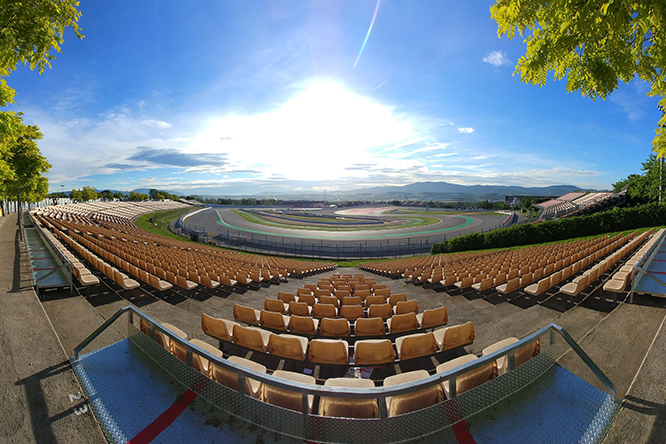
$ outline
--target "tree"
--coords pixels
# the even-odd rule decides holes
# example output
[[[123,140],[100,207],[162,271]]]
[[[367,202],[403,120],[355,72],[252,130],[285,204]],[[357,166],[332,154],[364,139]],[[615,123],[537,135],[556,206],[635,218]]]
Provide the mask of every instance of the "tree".
[[[4,195],[13,197],[19,194],[22,201],[29,202],[35,202],[43,200],[48,195],[48,181],[42,174],[48,172],[51,166],[38,148],[36,141],[42,138],[42,134],[36,125],[21,125],[21,133],[7,145],[7,163],[12,172],[12,176],[5,178],[0,184]]]
[[[663,1],[643,0],[595,0],[574,2],[567,0],[498,0],[491,8],[491,17],[497,21],[499,37],[505,35],[513,40],[517,31],[525,40],[527,47],[525,56],[519,59],[515,71],[524,82],[542,86],[551,70],[557,80],[567,77],[566,92],[578,91],[594,100],[598,98],[604,99],[617,88],[619,80],[627,83],[637,77],[651,84],[651,90],[647,95],[661,97],[659,107],[662,111],[653,143],[653,151],[662,155],[666,154],[666,91],[665,73],[666,61],[666,5]]]
[[[73,201],[78,202],[82,202],[83,200],[82,194],[80,190],[74,189],[72,189],[69,196]]]
[[[639,175],[633,174],[613,185],[615,193],[621,190],[626,184],[627,188],[627,193],[633,200],[644,203],[651,202],[655,202],[659,200],[660,191],[659,186],[661,176],[661,180],[663,196],[666,197],[666,168],[661,172],[660,160],[655,154],[651,154],[647,160],[641,164],[643,173]]]
[[[82,197],[83,201],[87,201],[94,200],[98,198],[98,194],[95,188],[88,186],[84,186],[82,192]]]
[[[55,57],[50,51],[60,52],[60,46],[64,41],[64,31],[71,26],[78,38],[83,38],[78,25],[78,20],[82,13],[77,9],[79,2],[75,0],[3,0],[0,10],[0,108],[13,102],[15,91],[8,86],[5,78],[20,64],[28,65],[32,69],[37,69],[41,74]],[[0,115],[0,182],[11,178],[12,173],[8,165],[8,151],[11,141],[22,135],[21,113],[2,111]]]

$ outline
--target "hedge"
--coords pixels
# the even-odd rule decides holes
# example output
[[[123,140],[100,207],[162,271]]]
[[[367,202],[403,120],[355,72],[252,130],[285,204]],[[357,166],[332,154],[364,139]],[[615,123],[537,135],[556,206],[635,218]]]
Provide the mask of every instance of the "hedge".
[[[639,228],[666,225],[666,205],[655,203],[627,208],[617,208],[587,216],[581,216],[541,222],[534,224],[521,224],[484,233],[474,233],[454,238],[441,243],[434,244],[431,250],[432,254],[508,247],[542,243],[601,234],[609,232],[629,230]]]

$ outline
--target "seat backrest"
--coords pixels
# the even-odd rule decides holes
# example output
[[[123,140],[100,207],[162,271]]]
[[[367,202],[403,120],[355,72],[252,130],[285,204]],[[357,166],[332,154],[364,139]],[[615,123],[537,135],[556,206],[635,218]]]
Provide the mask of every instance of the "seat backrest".
[[[356,296],[355,297],[349,296],[347,296],[342,299],[342,305],[362,305],[362,301],[360,297]]]
[[[331,291],[328,289],[317,288],[315,291],[315,295],[318,299],[319,298],[323,296],[331,296]]]
[[[440,308],[424,310],[422,315],[422,319],[421,328],[427,328],[446,324],[448,321],[448,313],[446,307],[438,307]]]
[[[290,332],[309,335],[315,335],[317,332],[317,326],[316,321],[308,316],[291,315],[288,326]]]
[[[389,334],[416,330],[418,327],[418,321],[415,313],[411,312],[410,313],[398,314],[391,317],[387,319],[387,324],[389,328]]]
[[[323,339],[314,339],[310,342],[308,354],[308,360],[313,363],[330,364],[349,365],[348,350],[348,342],[343,340]]]
[[[365,301],[367,297],[371,295],[371,293],[369,289],[358,289],[358,286],[357,288],[354,292],[354,295],[360,297],[362,301]]]
[[[238,324],[232,321],[216,318],[203,313],[201,317],[201,323],[202,329],[205,333],[221,340],[228,341],[228,342],[232,341],[233,331],[233,326]]]
[[[396,347],[398,350],[398,355],[400,360],[404,360],[424,356],[432,355],[436,353],[438,349],[436,341],[433,333],[419,333],[411,335],[403,336],[396,339]]]
[[[418,304],[416,300],[411,300],[409,301],[402,301],[397,303],[395,307],[395,315],[401,314],[410,313],[418,313]]]
[[[316,302],[316,300],[314,296],[310,294],[303,294],[299,296],[299,302],[304,302],[309,306],[313,306]]]
[[[374,304],[383,304],[386,302],[386,298],[382,296],[378,296],[374,295],[376,296],[369,296],[365,299],[365,303],[366,307],[369,307]]]
[[[435,384],[419,391],[389,398],[387,398],[388,410],[388,416],[394,416],[425,408],[438,403],[443,400],[442,384]],[[383,384],[386,387],[426,378],[430,376],[426,370],[421,369],[386,377]]]
[[[287,304],[292,301],[295,301],[296,299],[293,293],[285,292],[278,292],[278,294],[277,298],[282,302]]]
[[[320,323],[320,335],[323,336],[335,336],[333,337],[350,336],[350,325],[348,320],[343,318],[336,319],[332,318],[323,318]]]
[[[304,316],[310,316],[310,310],[308,304],[304,302],[297,302],[293,301],[289,303],[289,312],[291,315]]]
[[[260,313],[260,323],[262,327],[270,328],[280,330],[286,331],[287,327],[285,319],[281,313],[271,311],[263,310]]]
[[[275,312],[280,313],[286,313],[285,307],[283,302],[279,299],[274,299],[266,298],[265,300],[264,309],[267,311]]]
[[[308,342],[307,338],[286,334],[280,334],[278,335],[272,335],[269,340],[268,347],[268,352],[273,355],[296,360],[305,361]]]
[[[395,361],[395,353],[392,342],[388,339],[377,339],[375,340],[364,340],[356,341],[354,348],[355,365],[378,365],[392,363]]]
[[[343,305],[340,309],[340,316],[350,321],[354,321],[364,316],[364,311],[362,305]]]
[[[392,306],[394,306],[399,302],[403,301],[407,301],[407,297],[405,293],[398,293],[394,294],[391,294],[388,301]]]
[[[385,319],[393,315],[392,307],[387,303],[382,304],[375,304],[371,306],[368,310],[368,317],[380,317]]]
[[[250,307],[245,306],[238,304],[234,304],[233,313],[234,319],[243,322],[255,325],[258,325],[258,321],[256,313],[254,309]]]
[[[380,289],[376,289],[374,292],[375,296],[384,296],[385,298],[389,297],[391,293],[389,288],[382,288]]]
[[[339,300],[334,296],[322,296],[318,298],[318,302],[321,304],[327,304],[334,305],[337,309],[339,306]]]
[[[330,304],[324,304],[318,303],[313,306],[312,314],[316,318],[323,318],[327,317],[332,318],[337,318],[337,309],[334,305]]]
[[[383,319],[380,317],[376,317],[372,318],[360,318],[355,321],[354,328],[354,333],[356,337],[363,336],[377,336],[385,334],[385,328]]]
[[[471,343],[474,341],[475,335],[473,324],[471,321],[464,324],[450,327],[447,327],[444,336],[442,346],[442,351],[451,349]]]
[[[299,298],[303,295],[311,295],[313,294],[311,290],[307,288],[298,288],[297,291],[297,295]]]
[[[261,333],[258,329],[251,327],[244,327],[236,324],[233,328],[233,340],[234,344],[238,345],[265,353],[266,351]]]

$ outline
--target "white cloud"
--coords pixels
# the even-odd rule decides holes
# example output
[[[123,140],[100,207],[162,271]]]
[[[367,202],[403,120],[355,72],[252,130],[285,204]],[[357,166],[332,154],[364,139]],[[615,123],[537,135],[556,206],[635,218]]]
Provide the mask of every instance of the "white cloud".
[[[472,157],[473,160],[482,160],[487,159],[488,156],[483,155],[480,155]]]
[[[458,132],[461,133],[466,134],[470,134],[474,132],[475,130],[474,128],[470,127],[458,127]]]
[[[153,126],[163,129],[170,128],[172,125],[170,123],[153,119],[147,119],[143,120],[144,125]]]
[[[485,62],[497,67],[505,65],[510,65],[511,63],[510,59],[501,51],[492,51],[485,56],[482,60]]]

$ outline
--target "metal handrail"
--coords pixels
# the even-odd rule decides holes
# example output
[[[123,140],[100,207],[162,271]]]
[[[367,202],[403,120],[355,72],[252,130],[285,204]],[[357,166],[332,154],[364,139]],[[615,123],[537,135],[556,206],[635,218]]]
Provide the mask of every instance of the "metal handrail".
[[[455,397],[456,377],[506,356],[509,370],[513,370],[515,361],[515,351],[546,335],[550,330],[549,343],[554,344],[554,332],[559,333],[607,389],[614,400],[616,400],[617,388],[569,334],[559,325],[552,323],[516,342],[492,353],[444,372],[432,375],[425,378],[388,387],[363,388],[333,387],[303,383],[269,375],[229,361],[214,355],[165,328],[154,319],[132,306],[127,306],[119,310],[75,348],[75,360],[79,357],[81,351],[124,313],[129,311],[131,324],[135,313],[150,324],[150,335],[153,340],[157,329],[187,350],[187,365],[192,366],[193,352],[219,366],[237,373],[239,382],[238,391],[245,394],[245,377],[273,386],[301,393],[303,397],[303,414],[308,415],[307,395],[361,399],[375,399],[379,400],[380,418],[386,417],[386,398],[413,392],[447,381],[449,382],[450,396]]]

